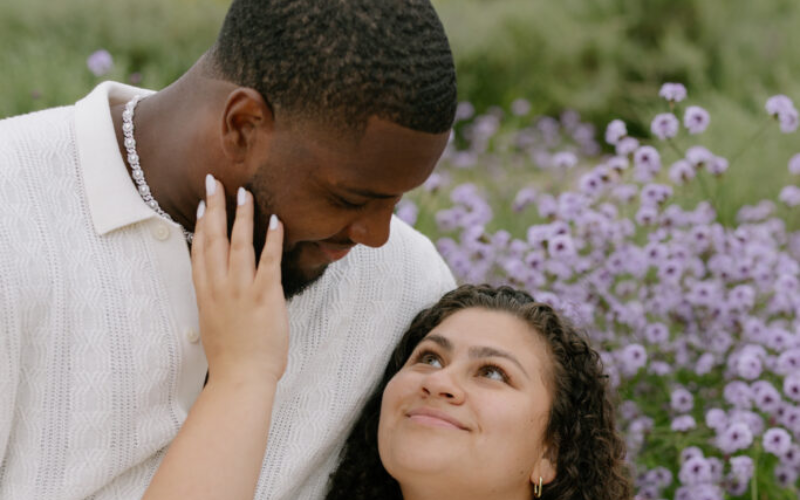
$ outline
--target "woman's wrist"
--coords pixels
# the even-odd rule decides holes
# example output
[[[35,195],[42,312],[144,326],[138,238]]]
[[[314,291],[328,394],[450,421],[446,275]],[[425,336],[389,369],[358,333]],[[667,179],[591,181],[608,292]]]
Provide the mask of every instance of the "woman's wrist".
[[[275,389],[282,375],[275,370],[268,369],[263,367],[251,367],[239,366],[233,369],[223,370],[216,370],[210,369],[207,386],[222,387],[229,389],[245,390],[257,392],[262,391],[267,391]]]

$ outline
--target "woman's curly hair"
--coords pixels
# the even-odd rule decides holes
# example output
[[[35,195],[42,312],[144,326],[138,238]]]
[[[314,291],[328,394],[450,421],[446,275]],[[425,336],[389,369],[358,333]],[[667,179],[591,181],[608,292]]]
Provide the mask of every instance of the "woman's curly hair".
[[[402,500],[399,484],[385,471],[379,456],[377,440],[379,417],[383,392],[387,384],[404,365],[419,342],[447,317],[462,309],[477,308],[507,312],[524,321],[545,340],[549,347],[553,370],[548,378],[553,400],[544,440],[555,454],[556,478],[544,488],[542,500],[625,500],[632,497],[630,483],[623,461],[625,454],[624,442],[616,431],[614,410],[606,377],[603,373],[600,357],[574,328],[548,305],[536,302],[529,294],[507,287],[464,285],[446,294],[437,304],[418,313],[394,351],[381,381],[366,403],[345,444],[337,470],[331,476],[327,500]]]

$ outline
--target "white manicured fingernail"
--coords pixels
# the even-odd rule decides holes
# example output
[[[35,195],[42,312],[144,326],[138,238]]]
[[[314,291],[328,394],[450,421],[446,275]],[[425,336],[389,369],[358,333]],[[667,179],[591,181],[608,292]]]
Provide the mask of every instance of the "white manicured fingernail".
[[[246,193],[245,188],[241,187],[238,189],[237,196],[237,202],[238,206],[241,206],[245,204],[246,200]]]
[[[278,228],[278,221],[279,223],[277,216],[273,213],[270,218],[269,225],[269,230],[274,230]]]
[[[200,201],[197,211],[197,218],[198,220],[202,218],[205,212],[206,206],[206,205],[204,201]]]
[[[216,187],[216,183],[215,179],[211,174],[207,174],[205,181],[207,196],[211,196],[215,193]]]

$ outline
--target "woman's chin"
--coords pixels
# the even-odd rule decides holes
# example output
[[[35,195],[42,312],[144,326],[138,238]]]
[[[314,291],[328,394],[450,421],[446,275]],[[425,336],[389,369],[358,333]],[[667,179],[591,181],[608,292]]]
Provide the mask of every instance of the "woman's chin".
[[[390,474],[402,484],[401,478],[432,476],[451,479],[454,473],[464,474],[463,465],[459,459],[459,451],[451,444],[438,439],[419,440],[410,439],[404,441],[392,449],[391,454],[381,455],[385,467]]]

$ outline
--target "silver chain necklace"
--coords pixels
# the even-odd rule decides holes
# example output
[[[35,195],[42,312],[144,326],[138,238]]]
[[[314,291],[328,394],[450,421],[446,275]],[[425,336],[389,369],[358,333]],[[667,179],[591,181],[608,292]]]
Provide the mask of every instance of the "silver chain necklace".
[[[149,187],[145,180],[143,171],[140,166],[139,159],[136,149],[136,142],[133,135],[134,129],[133,121],[135,109],[142,98],[137,94],[133,99],[126,104],[122,116],[123,123],[122,127],[124,138],[124,145],[127,151],[127,159],[132,171],[132,177],[136,184],[139,194],[149,207],[162,217],[178,225],[181,229],[187,242],[191,244],[193,239],[193,233],[187,230],[160,207],[158,203],[153,197]]]

